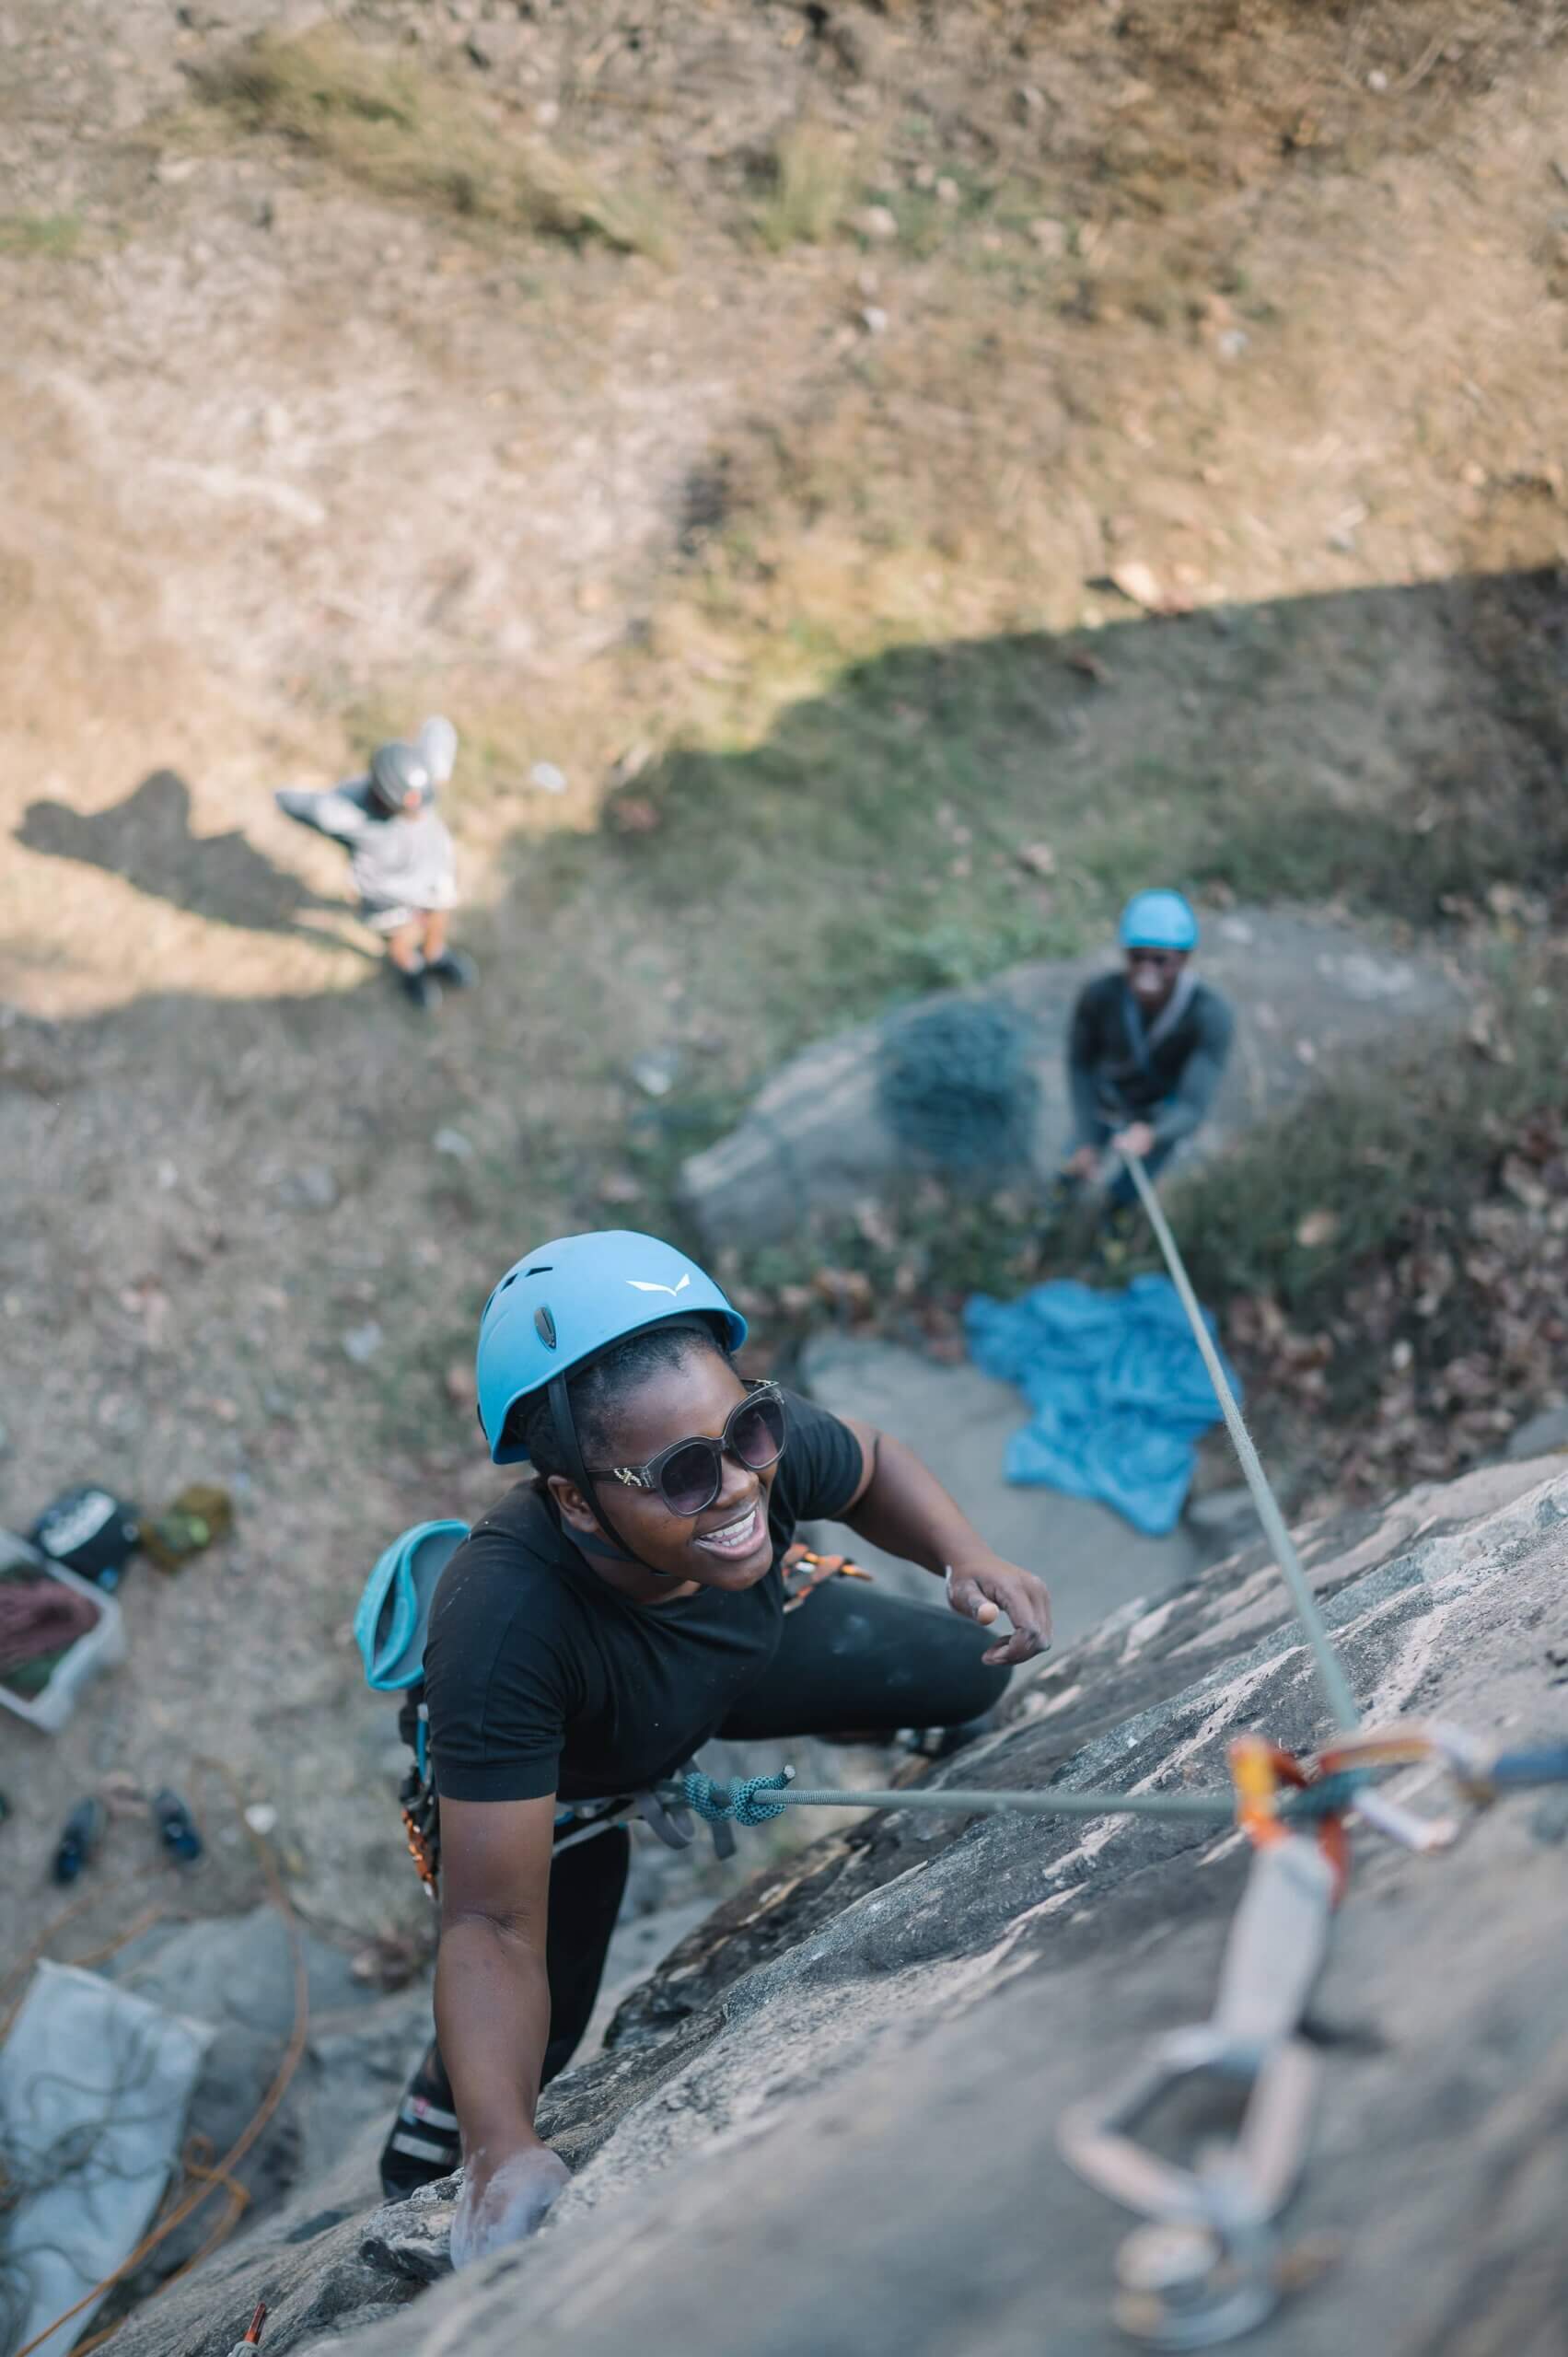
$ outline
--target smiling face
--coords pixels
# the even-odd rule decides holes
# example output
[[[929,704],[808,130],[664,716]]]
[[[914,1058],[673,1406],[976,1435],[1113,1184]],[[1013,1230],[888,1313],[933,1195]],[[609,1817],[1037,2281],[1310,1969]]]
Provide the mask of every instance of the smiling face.
[[[726,1453],[722,1461],[720,1492],[711,1505],[691,1518],[673,1514],[658,1493],[599,1476],[594,1485],[623,1544],[662,1578],[656,1579],[588,1552],[596,1572],[627,1593],[651,1599],[668,1597],[671,1581],[739,1591],[763,1578],[772,1559],[766,1508],[777,1465],[753,1472]],[[719,1353],[697,1345],[621,1396],[600,1427],[582,1436],[587,1465],[641,1467],[677,1443],[700,1435],[718,1440],[733,1410],[746,1398],[745,1386]],[[575,1486],[558,1474],[549,1482],[568,1534],[591,1538],[602,1527]]]
[[[1157,1014],[1169,1000],[1187,958],[1183,953],[1137,946],[1126,952],[1125,968],[1128,985],[1144,1014]]]

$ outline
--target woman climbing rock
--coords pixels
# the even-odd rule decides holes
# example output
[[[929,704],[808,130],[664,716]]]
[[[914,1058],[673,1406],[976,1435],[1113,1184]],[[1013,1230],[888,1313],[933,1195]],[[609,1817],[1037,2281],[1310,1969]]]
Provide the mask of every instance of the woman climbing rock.
[[[705,1272],[665,1242],[626,1232],[558,1239],[515,1264],[494,1291],[482,1318],[477,1359],[479,1411],[494,1461],[533,1469],[456,1550],[436,1588],[424,1658],[430,1761],[439,1804],[441,1930],[436,1991],[436,2038],[404,2098],[382,2160],[389,2193],[465,2166],[451,2252],[459,2267],[533,2230],[569,2174],[533,2127],[539,2089],[566,2066],[590,2015],[627,1874],[630,1838],[623,1823],[578,1840],[597,1808],[668,1779],[705,1743],[961,1725],[993,1708],[1011,1670],[1050,1643],[1050,1599],[1040,1579],[997,1558],[922,1462],[895,1439],[737,1371],[747,1326]],[[783,1563],[800,1521],[838,1519],[868,1542],[921,1565],[945,1583],[949,1614],[830,1577],[787,1614]],[[981,1633],[1005,1614],[1012,1631]]]

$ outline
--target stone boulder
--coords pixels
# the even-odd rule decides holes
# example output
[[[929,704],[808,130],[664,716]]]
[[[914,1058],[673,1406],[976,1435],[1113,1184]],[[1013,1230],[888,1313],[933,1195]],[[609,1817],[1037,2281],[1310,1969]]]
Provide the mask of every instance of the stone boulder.
[[[1236,1043],[1213,1118],[1189,1151],[1194,1158],[1214,1152],[1251,1125],[1297,1101],[1324,1072],[1407,1045],[1425,1031],[1458,1029],[1469,1004],[1451,971],[1430,955],[1394,953],[1375,935],[1342,922],[1272,910],[1246,910],[1208,921],[1202,955],[1202,973],[1229,998],[1237,1017]],[[680,1178],[683,1201],[710,1247],[760,1245],[796,1232],[812,1217],[839,1218],[930,1164],[894,1132],[884,1112],[880,1079],[889,1028],[909,1022],[907,1007],[885,1021],[864,1023],[806,1049],[763,1086],[748,1113],[728,1135],[687,1161]],[[1079,959],[1021,964],[973,992],[935,993],[923,1007],[986,1002],[1010,1013],[1025,1035],[1032,1110],[1027,1167],[1042,1176],[1055,1169],[1068,1143],[1069,1122],[1063,1061],[1067,1019],[1083,983],[1113,962],[1104,952]],[[998,1169],[997,1183],[1018,1173]]]
[[[438,2266],[443,2209],[261,2230],[124,2327],[117,2357],[224,2357],[254,2298],[273,2304],[267,2357],[343,2347],[382,2357],[501,2357],[531,2346],[619,2357],[631,2347],[697,2357],[1111,2357],[1112,2258],[1130,2221],[1063,2165],[1054,2131],[1066,2104],[1117,2083],[1153,2035],[1204,2018],[1248,1859],[1238,1836],[1184,1821],[921,1818],[892,1812],[844,1823],[802,1852],[783,1849],[622,2003],[606,2050],[549,2090],[540,2122],[576,2174],[537,2240],[396,2305]],[[1556,2352],[1568,2294],[1562,2150],[1568,2110],[1568,1787],[1504,1800],[1450,1853],[1419,1857],[1363,1829],[1312,2025],[1326,2066],[1310,2164],[1287,2223],[1319,2262],[1268,2328],[1272,2357],[1322,2357],[1327,2351]],[[1504,1464],[1412,1495],[1387,1513],[1307,1529],[1302,1550],[1350,1678],[1371,1720],[1435,1714],[1514,1743],[1568,1731],[1568,1473]],[[1223,1785],[1227,1738],[1252,1726],[1305,1750],[1326,1725],[1310,1659],[1260,1543],[1155,1606],[1125,1605],[1068,1653],[1014,1680],[999,1731],[932,1772],[946,1786]]]

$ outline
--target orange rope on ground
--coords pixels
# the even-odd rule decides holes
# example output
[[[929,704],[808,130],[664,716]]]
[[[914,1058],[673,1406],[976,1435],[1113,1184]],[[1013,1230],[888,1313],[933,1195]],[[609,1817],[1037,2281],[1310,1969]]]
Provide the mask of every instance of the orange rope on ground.
[[[168,2216],[157,2223],[121,2264],[20,2349],[14,2357],[31,2357],[59,2328],[128,2275],[224,2182],[258,2139],[280,2106],[303,2056],[309,2027],[308,1980],[300,1925],[277,1869],[263,1842],[246,1827],[272,1899],[283,1919],[291,1946],[295,1984],[295,2019],[288,2044],[272,2082],[250,2121],[223,2157],[211,2168],[194,2172],[208,2180],[180,2200]],[[215,2250],[239,2218],[243,2205],[235,2201],[232,2187],[228,2214],[200,2249],[157,2288],[161,2293]],[[244,1799],[225,1764],[204,1759],[197,1763],[221,1778],[243,1823]],[[122,2318],[82,2345],[84,2350],[99,2347],[110,2339],[125,2319]]]

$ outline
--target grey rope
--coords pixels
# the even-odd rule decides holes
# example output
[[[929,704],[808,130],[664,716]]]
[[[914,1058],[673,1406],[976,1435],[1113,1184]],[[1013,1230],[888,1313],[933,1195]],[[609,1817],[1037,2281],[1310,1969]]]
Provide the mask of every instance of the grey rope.
[[[883,1790],[802,1789],[793,1787],[793,1771],[787,1768],[776,1775],[742,1779],[728,1786],[691,1770],[674,1783],[656,1788],[660,1799],[691,1807],[709,1823],[730,1819],[755,1826],[789,1806],[842,1806],[974,1817],[1016,1814],[1095,1818],[1114,1815],[1216,1822],[1234,1822],[1237,1809],[1234,1792],[1211,1791],[1157,1794],[1130,1794],[1056,1788],[1027,1792],[954,1788],[936,1790],[922,1787]],[[1280,1795],[1281,1817],[1313,1820],[1348,1806],[1365,1778],[1358,1770],[1323,1778],[1312,1787]]]
[[[1227,1793],[1127,1794],[1051,1790],[1029,1792],[961,1789],[936,1791],[914,1788],[881,1791],[791,1790],[775,1796],[794,1805],[846,1805],[977,1815],[1019,1814],[1091,1817],[1113,1814],[1183,1819],[1230,1820],[1236,1814],[1235,1797]]]
[[[1252,1499],[1313,1653],[1330,1707],[1341,1728],[1353,1729],[1360,1724],[1360,1713],[1256,1448],[1228,1382],[1178,1246],[1140,1157],[1122,1153],[1121,1159],[1140,1196],[1205,1364]]]

